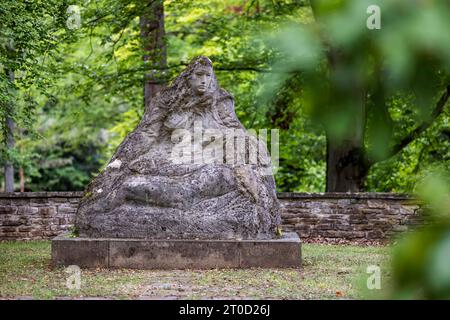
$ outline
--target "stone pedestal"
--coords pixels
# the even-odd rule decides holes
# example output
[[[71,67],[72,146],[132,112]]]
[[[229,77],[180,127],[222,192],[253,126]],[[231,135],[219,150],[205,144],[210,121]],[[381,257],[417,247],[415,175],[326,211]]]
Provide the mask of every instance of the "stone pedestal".
[[[203,269],[226,268],[251,268],[255,267],[270,268],[299,268],[301,264],[301,244],[297,233],[285,233],[281,238],[272,240],[184,240],[169,239],[165,240],[139,239],[85,238],[71,238],[66,235],[58,236],[52,240],[52,264],[58,266],[77,265],[81,267],[131,268],[138,269]]]

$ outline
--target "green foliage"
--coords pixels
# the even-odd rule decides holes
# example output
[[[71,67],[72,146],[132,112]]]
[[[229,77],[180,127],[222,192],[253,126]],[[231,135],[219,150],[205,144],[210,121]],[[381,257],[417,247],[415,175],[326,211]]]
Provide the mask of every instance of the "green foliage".
[[[450,134],[448,124],[448,111],[435,120],[429,128],[419,137],[413,141],[405,148],[393,157],[385,161],[375,164],[372,168],[366,181],[367,189],[380,192],[389,191],[405,193],[414,191],[421,179],[429,173],[431,169],[441,168],[443,172],[450,174]],[[406,134],[414,129],[417,115],[417,111],[405,99],[395,98],[392,102],[389,110],[393,119],[395,139],[400,140],[401,136]]]
[[[35,150],[28,148],[27,143],[23,141],[19,141],[16,148],[6,148],[6,139],[8,130],[6,124],[6,118],[11,119],[19,129],[15,133],[17,138],[28,139],[33,136],[32,128],[36,119],[36,111],[38,107],[38,94],[45,95],[52,82],[55,71],[58,67],[58,53],[57,48],[62,41],[70,42],[75,39],[74,34],[65,32],[67,1],[17,1],[5,0],[0,3],[0,155],[0,166],[6,161],[11,161],[17,166],[23,167],[27,173],[37,173],[33,159],[36,154]]]
[[[441,170],[436,170],[422,181],[418,190],[419,195],[427,205],[426,209],[428,214],[426,227],[405,237],[395,248],[393,263],[393,273],[394,286],[393,297],[403,299],[450,299],[450,215],[450,176]]]
[[[300,74],[297,91],[303,98],[299,103],[314,122],[325,130],[329,142],[338,144],[358,140],[361,134],[364,160],[368,163],[368,167],[375,165],[369,173],[366,183],[367,190],[410,192],[425,168],[440,163],[448,166],[448,104],[439,104],[438,99],[448,90],[450,82],[450,34],[442,31],[450,29],[449,8],[448,2],[432,1],[411,6],[410,1],[403,0],[387,1],[326,1],[318,0],[312,2],[317,22],[312,24],[290,24],[269,38],[268,42],[275,48],[277,53],[273,58],[272,69],[281,71],[269,74],[266,79],[264,99],[268,100],[286,87],[292,74]],[[366,9],[371,5],[378,5],[382,11],[381,30],[371,30],[366,27]],[[283,108],[284,112],[289,112],[289,108]]]
[[[123,139],[138,123],[143,113],[143,78],[152,71],[159,72],[169,81],[196,55],[205,54],[213,60],[220,84],[234,95],[237,115],[247,128],[275,128],[280,130],[280,168],[276,176],[278,191],[325,191],[326,132],[335,137],[347,135],[355,105],[355,89],[366,88],[368,93],[367,128],[365,143],[368,155],[375,162],[366,179],[366,190],[411,192],[430,166],[449,167],[448,109],[431,126],[405,148],[391,157],[388,151],[427,118],[443,85],[448,82],[449,51],[448,26],[445,3],[432,1],[430,5],[410,6],[408,1],[333,1],[335,8],[320,8],[324,1],[312,1],[320,18],[316,24],[310,2],[297,0],[271,1],[210,0],[202,1],[164,1],[168,68],[162,72],[152,63],[142,63],[142,42],[139,29],[139,16],[147,10],[145,2],[132,0],[67,1],[2,1],[0,8],[0,39],[14,39],[17,51],[13,56],[3,44],[0,57],[4,76],[8,68],[24,74],[12,82],[2,76],[0,83],[0,117],[12,113],[18,128],[16,135],[17,147],[13,150],[2,149],[3,159],[12,158],[25,170],[27,190],[80,190],[103,166]],[[365,26],[366,10],[368,3],[380,5],[382,12],[382,30],[368,30]],[[69,30],[66,26],[68,4],[78,4],[81,10],[81,28]],[[346,61],[339,69],[331,70],[326,60],[330,47],[337,48]],[[26,56],[17,53],[27,51]],[[13,102],[14,109],[7,108]]]
[[[48,87],[55,65],[55,50],[62,39],[70,40],[63,28],[66,16],[65,11],[68,5],[66,1],[19,1],[5,0],[0,3],[0,74],[0,88],[2,88],[0,98],[0,115],[2,120],[8,115],[24,125],[28,125],[33,117],[33,111],[36,106],[35,101],[30,93],[30,88],[36,88],[44,90]],[[5,136],[5,129],[2,122],[2,144]],[[12,79],[10,73],[15,73]]]
[[[155,67],[150,64],[142,65],[142,52],[138,17],[145,9],[141,1],[101,1],[81,3],[82,28],[77,31],[78,42],[62,44],[59,48],[62,59],[55,84],[40,101],[33,129],[40,134],[36,139],[26,136],[22,144],[28,146],[27,152],[39,154],[33,158],[34,165],[27,169],[27,187],[32,190],[80,189],[84,181],[89,180],[109,158],[123,138],[135,127],[143,113],[142,80],[145,74]],[[269,106],[261,106],[256,96],[261,89],[259,78],[261,71],[266,71],[268,60],[272,54],[260,39],[264,31],[271,30],[286,20],[294,21],[311,19],[310,9],[301,1],[286,1],[275,3],[268,1],[260,1],[243,5],[241,1],[231,1],[225,2],[213,0],[200,3],[171,1],[165,1],[167,44],[169,55],[166,76],[170,81],[193,56],[204,54],[213,59],[221,85],[235,96],[237,114],[245,125],[252,128],[277,127],[267,120],[266,112]],[[40,163],[43,159],[60,160],[60,165],[70,158],[72,162],[57,168],[43,167]],[[303,167],[300,163],[296,164],[294,152],[285,148],[286,143],[281,142],[281,155],[286,155],[292,165]],[[296,183],[305,180],[292,177],[290,184],[307,190],[307,184],[314,184],[312,177],[301,187]],[[288,185],[283,187],[284,173],[280,173],[280,187],[287,191]],[[287,166],[282,171],[291,176],[297,176],[287,171]],[[79,153],[86,157],[84,162]]]

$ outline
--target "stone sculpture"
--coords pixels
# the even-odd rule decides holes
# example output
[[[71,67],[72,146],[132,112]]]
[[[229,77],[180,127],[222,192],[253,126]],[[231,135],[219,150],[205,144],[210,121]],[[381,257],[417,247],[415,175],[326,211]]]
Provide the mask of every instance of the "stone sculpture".
[[[270,169],[271,163],[265,144],[247,132],[235,115],[233,97],[219,86],[209,59],[202,56],[193,60],[171,85],[157,94],[145,111],[143,118],[135,130],[128,135],[120,145],[106,167],[89,185],[77,211],[75,226],[80,236],[95,238],[191,239],[274,239],[280,222],[279,204],[276,196],[274,179]]]

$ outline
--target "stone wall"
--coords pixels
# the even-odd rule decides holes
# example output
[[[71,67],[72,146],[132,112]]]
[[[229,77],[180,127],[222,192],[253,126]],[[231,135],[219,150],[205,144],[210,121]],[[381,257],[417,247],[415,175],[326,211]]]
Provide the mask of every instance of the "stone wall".
[[[296,232],[304,239],[315,239],[320,238],[354,240],[371,240],[378,241],[387,239],[400,232],[407,230],[412,226],[423,223],[419,202],[409,196],[389,193],[328,193],[324,194],[294,193],[278,193],[282,206],[283,230]],[[77,206],[82,194],[81,192],[31,192],[27,193],[0,193],[0,240],[27,239],[48,239],[68,230],[72,227]]]
[[[297,232],[303,239],[314,238],[357,240],[361,239],[378,241],[392,238],[397,234],[408,230],[424,223],[424,214],[420,202],[416,199],[406,195],[387,193],[327,193],[323,194],[293,193],[278,193],[282,206],[282,217],[283,229]]]
[[[51,238],[71,228],[73,223],[79,200],[82,196],[82,192],[27,192],[25,193],[0,193],[0,240],[25,239],[46,239]]]

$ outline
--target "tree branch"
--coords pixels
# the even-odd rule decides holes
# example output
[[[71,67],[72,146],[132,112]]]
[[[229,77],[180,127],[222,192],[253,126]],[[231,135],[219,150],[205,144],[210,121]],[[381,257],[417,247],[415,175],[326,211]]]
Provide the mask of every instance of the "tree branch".
[[[429,128],[435,119],[443,112],[446,105],[450,97],[450,84],[446,86],[446,91],[442,95],[436,105],[430,117],[426,120],[420,125],[412,131],[398,143],[393,146],[392,150],[391,155],[395,155],[404,148],[410,143],[414,140],[422,133]]]

